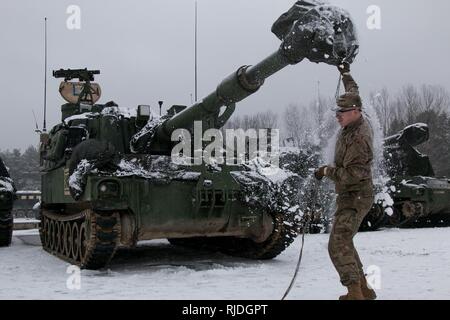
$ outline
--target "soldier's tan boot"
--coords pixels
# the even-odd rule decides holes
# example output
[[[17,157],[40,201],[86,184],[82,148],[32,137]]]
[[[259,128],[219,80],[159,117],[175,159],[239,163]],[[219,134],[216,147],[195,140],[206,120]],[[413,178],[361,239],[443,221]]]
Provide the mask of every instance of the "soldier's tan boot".
[[[366,300],[362,292],[361,287],[361,283],[359,282],[352,284],[351,285],[347,287],[348,291],[349,292],[345,295],[340,297],[339,300]]]
[[[363,295],[365,299],[370,300],[376,300],[377,296],[375,291],[368,286],[367,281],[365,277],[362,277],[360,280],[361,286],[361,290]]]

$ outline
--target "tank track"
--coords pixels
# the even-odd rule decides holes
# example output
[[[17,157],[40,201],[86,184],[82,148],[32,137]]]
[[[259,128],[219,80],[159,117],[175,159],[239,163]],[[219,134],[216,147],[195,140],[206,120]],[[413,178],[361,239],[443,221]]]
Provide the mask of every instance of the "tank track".
[[[12,240],[13,225],[13,221],[12,219],[10,220],[0,221],[0,247],[6,247],[10,245]],[[0,212],[0,216],[6,216],[6,214],[1,214]]]
[[[286,216],[282,214],[272,214],[274,225],[274,230],[270,237],[263,243],[256,243],[250,239],[230,237],[200,238],[176,239],[168,239],[171,244],[193,248],[199,248],[214,251],[218,251],[233,256],[256,260],[268,260],[273,259],[283,252],[288,247],[292,244],[298,234],[299,230],[298,226],[292,221],[286,221]]]
[[[89,209],[78,214],[65,216],[47,211],[41,212],[41,221],[39,229],[42,246],[48,252],[71,264],[76,265],[83,269],[97,270],[103,268],[110,262],[116,251],[120,241],[120,217],[119,213],[104,212],[95,212]]]
[[[364,232],[370,232],[379,230],[382,227],[386,224],[387,217],[382,206],[378,204],[371,208],[371,209],[362,222],[359,231]]]

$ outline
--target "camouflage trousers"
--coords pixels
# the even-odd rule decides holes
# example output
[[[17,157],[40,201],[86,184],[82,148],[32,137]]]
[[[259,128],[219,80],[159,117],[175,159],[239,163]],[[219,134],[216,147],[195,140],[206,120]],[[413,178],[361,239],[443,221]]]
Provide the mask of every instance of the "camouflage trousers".
[[[374,200],[373,196],[364,196],[357,193],[346,193],[348,194],[338,196],[337,203],[337,209],[329,241],[328,249],[330,257],[340,277],[341,282],[345,287],[359,281],[360,278],[365,276],[362,263],[353,243],[353,238],[357,233],[362,222],[372,206]]]

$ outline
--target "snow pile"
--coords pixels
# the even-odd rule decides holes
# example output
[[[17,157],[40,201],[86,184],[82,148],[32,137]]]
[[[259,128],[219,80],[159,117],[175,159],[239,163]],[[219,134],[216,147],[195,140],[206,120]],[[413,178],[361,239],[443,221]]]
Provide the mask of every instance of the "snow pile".
[[[137,111],[136,109],[132,109],[121,107],[114,106],[112,107],[106,107],[101,110],[101,112],[87,112],[80,114],[71,116],[63,120],[64,125],[70,125],[71,122],[77,120],[87,120],[96,118],[100,116],[111,116],[117,119],[124,118],[129,119],[133,117],[136,117]]]
[[[83,194],[87,179],[88,174],[92,173],[96,170],[93,161],[89,161],[85,159],[81,160],[76,169],[69,178],[69,188],[72,195],[77,201],[81,196]]]
[[[154,137],[159,127],[164,121],[164,117],[160,118],[160,117],[152,114],[149,120],[145,126],[137,133],[133,136],[130,142],[130,148],[133,153],[145,153],[150,147]]]
[[[209,162],[208,166],[207,164],[208,170],[209,170],[213,172],[222,172],[222,166],[218,163],[217,159],[213,158],[211,158],[208,160]]]
[[[71,122],[77,120],[86,120],[93,119],[99,116],[100,115],[99,113],[89,112],[71,116],[65,119],[64,119],[63,123],[66,125],[70,125]]]
[[[1,177],[0,180],[0,192],[7,192],[14,193],[15,191],[14,185],[12,179],[11,179],[7,177]]]
[[[155,183],[162,184],[169,184],[172,180],[193,181],[197,181],[202,173],[189,171],[189,168],[177,165],[171,162],[171,157],[167,156],[157,156],[145,155],[135,156],[129,155],[122,159],[116,164],[109,164],[109,170],[104,167],[98,167],[95,160],[89,161],[85,159],[81,160],[76,169],[69,178],[69,185],[70,191],[73,197],[78,200],[83,193],[86,185],[88,176],[94,174],[99,176],[126,177],[136,177],[150,180]]]
[[[424,186],[413,183],[413,181],[411,180],[405,181],[407,180],[402,180],[401,185],[409,188],[416,189],[423,187],[426,187]],[[418,177],[421,178],[423,177]]]
[[[244,165],[245,171],[234,171],[230,172],[233,178],[241,185],[242,191],[238,194],[239,200],[247,204],[250,209],[253,213],[272,212],[282,213],[285,217],[285,224],[291,226],[291,230],[289,237],[292,239],[297,237],[300,224],[303,217],[303,213],[300,206],[299,192],[301,183],[299,176],[291,172],[270,166],[261,159],[256,158],[248,165]]]
[[[33,207],[32,210],[37,211],[41,209],[41,201],[37,202]]]
[[[194,181],[198,180],[201,174],[198,172],[190,172],[185,167],[179,166],[171,162],[171,158],[167,156],[150,156],[146,157],[129,159],[122,159],[118,166],[118,169],[111,175],[119,177],[126,177],[133,176],[148,179],[162,183],[169,183],[173,180],[187,180]]]
[[[422,130],[428,130],[428,125],[424,123],[417,123],[412,125],[411,125],[405,128],[404,131],[411,129],[409,128],[414,128]]]
[[[280,158],[279,162],[282,169],[290,171],[298,175],[302,178],[305,179],[312,174],[311,169],[319,167],[320,153],[318,152],[318,148],[312,149],[314,148],[291,148],[281,148]]]
[[[33,218],[14,218],[14,224],[37,224],[41,221],[40,220]]]
[[[137,159],[134,159],[130,161],[123,159],[119,162],[118,169],[113,175],[118,177],[133,176],[150,177],[150,173],[143,168],[138,162],[137,164]]]
[[[249,163],[243,165],[246,169],[258,175],[266,177],[271,183],[280,185],[289,178],[293,176],[293,173],[279,168],[267,162],[261,157],[257,157],[247,162]]]
[[[393,208],[394,202],[389,192],[389,191],[388,187],[384,187],[382,192],[377,193],[375,196],[375,203],[381,206],[386,214],[389,216],[393,216],[394,213]]]
[[[121,107],[106,107],[102,110],[101,114],[105,116],[105,115],[109,116],[122,117],[128,119],[132,118],[137,116],[137,111],[136,109],[132,109]]]
[[[16,192],[18,196],[23,195],[41,195],[41,191],[37,190],[21,190]]]

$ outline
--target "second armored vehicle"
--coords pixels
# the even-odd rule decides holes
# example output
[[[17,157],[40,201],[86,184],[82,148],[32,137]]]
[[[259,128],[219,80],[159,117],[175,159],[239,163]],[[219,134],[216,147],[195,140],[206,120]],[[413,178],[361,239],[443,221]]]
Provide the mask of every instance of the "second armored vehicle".
[[[406,128],[397,134],[385,140],[385,155],[388,174],[392,178],[385,190],[387,195],[392,199],[391,207],[387,208],[388,214],[381,204],[376,204],[362,225],[362,230],[375,230],[381,227],[411,227],[444,226],[450,225],[450,179],[436,177],[429,157],[420,153],[416,147],[429,140],[429,127],[425,124],[414,124]]]

